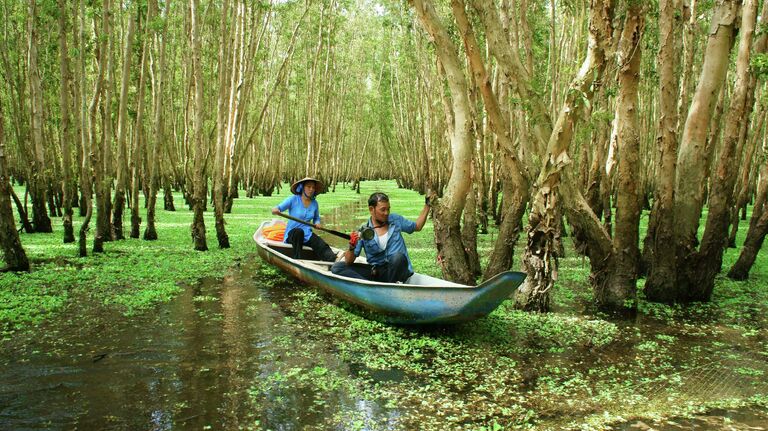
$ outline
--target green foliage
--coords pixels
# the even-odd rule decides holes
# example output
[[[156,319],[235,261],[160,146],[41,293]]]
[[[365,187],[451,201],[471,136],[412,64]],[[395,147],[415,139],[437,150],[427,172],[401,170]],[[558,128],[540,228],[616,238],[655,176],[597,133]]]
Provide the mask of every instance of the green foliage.
[[[761,53],[757,53],[752,56],[750,62],[750,67],[752,71],[759,79],[764,80],[768,74],[768,54]]]

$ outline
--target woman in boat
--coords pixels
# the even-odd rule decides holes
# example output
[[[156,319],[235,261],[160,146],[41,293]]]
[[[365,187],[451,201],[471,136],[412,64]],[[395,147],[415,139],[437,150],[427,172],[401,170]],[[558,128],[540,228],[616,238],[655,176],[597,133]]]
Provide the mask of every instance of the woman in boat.
[[[402,234],[421,231],[426,222],[430,207],[430,195],[425,200],[425,204],[415,222],[407,219],[398,214],[390,213],[390,203],[387,194],[377,192],[372,194],[368,200],[370,219],[357,231],[352,233],[348,249],[345,254],[343,260],[335,263],[330,270],[335,274],[355,278],[390,283],[405,282],[414,272]],[[370,266],[353,266],[355,259],[363,249]],[[374,235],[370,235],[369,239],[360,237],[360,233],[367,230],[373,230]]]
[[[324,191],[324,184],[315,178],[307,177],[292,184],[290,189],[293,195],[287,198],[276,207],[272,209],[272,213],[276,215],[280,212],[287,212],[291,216],[305,221],[316,227],[320,227],[320,214],[316,196]],[[286,228],[286,233],[283,241],[292,245],[293,259],[300,259],[302,246],[306,244],[315,252],[319,259],[326,261],[334,261],[337,257],[326,242],[312,231],[310,226],[289,219]]]

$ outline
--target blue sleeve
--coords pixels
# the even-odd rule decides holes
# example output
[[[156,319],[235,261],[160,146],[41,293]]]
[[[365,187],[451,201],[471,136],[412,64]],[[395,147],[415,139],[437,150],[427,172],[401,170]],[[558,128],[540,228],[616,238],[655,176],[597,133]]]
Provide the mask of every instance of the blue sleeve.
[[[393,214],[391,217],[395,220],[392,220],[400,225],[401,231],[406,233],[411,234],[415,231],[416,227],[416,223],[401,216],[397,214]]]
[[[363,240],[364,239],[360,238],[357,243],[353,251],[353,252],[356,257],[360,255],[363,248]]]
[[[285,212],[287,210],[291,208],[292,204],[293,196],[288,196],[284,201],[280,203],[277,207],[281,212]]]
[[[313,220],[313,223],[317,224],[321,222],[320,221],[319,204],[315,201],[314,200],[315,208]]]

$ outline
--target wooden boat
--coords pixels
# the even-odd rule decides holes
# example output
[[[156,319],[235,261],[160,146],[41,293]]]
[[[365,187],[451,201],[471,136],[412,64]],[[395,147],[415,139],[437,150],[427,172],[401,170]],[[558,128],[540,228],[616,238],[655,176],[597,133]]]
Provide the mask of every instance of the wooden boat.
[[[317,286],[334,296],[355,304],[380,316],[384,321],[400,324],[423,324],[452,323],[468,321],[487,315],[507,299],[524,280],[525,273],[509,271],[502,273],[477,286],[463,285],[416,273],[403,283],[383,283],[346,277],[331,273],[330,268],[333,262],[319,261],[309,247],[304,247],[300,259],[292,259],[291,245],[265,238],[261,231],[280,222],[276,220],[263,222],[253,237],[258,247],[258,253],[263,259],[303,282]],[[355,265],[367,265],[363,256],[356,260]]]

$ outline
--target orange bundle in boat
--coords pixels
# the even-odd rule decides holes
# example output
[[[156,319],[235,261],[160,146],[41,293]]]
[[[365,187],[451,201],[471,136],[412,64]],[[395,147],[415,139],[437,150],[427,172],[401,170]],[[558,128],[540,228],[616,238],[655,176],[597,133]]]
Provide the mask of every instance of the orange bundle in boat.
[[[276,241],[283,241],[285,233],[286,227],[286,223],[279,222],[273,225],[264,227],[262,230],[262,234],[266,239]]]

